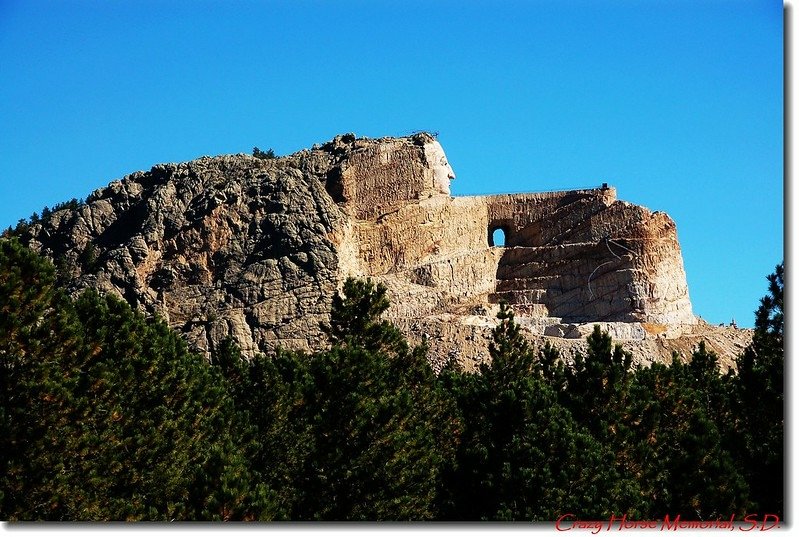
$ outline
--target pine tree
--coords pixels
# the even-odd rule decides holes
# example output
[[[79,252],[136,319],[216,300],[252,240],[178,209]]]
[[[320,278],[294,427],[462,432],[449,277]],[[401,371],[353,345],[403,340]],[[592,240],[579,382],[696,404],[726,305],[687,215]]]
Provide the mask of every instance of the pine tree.
[[[20,244],[16,238],[0,240],[0,369],[0,427],[0,496],[0,518],[5,520],[17,518],[58,518],[59,512],[51,507],[47,497],[40,498],[44,511],[34,510],[34,498],[38,482],[57,477],[56,469],[60,456],[52,446],[55,427],[69,421],[69,408],[64,409],[60,399],[70,395],[64,386],[62,364],[74,359],[81,349],[80,329],[69,301],[55,286],[55,272],[51,264]],[[56,441],[62,436],[56,433]]]
[[[261,150],[257,147],[253,147],[253,156],[260,159],[267,160],[276,158],[274,151],[270,148],[266,151]]]
[[[464,427],[457,455],[448,472],[447,485],[446,518],[458,520],[552,520],[567,511],[583,517],[605,517],[615,512],[625,512],[637,494],[635,483],[615,472],[613,454],[598,442],[573,420],[570,414],[558,401],[557,394],[536,368],[535,355],[514,320],[512,312],[504,305],[500,306],[499,320],[489,349],[492,359],[491,365],[481,365],[480,374],[467,374],[446,370],[442,379],[457,400]],[[547,356],[554,359],[555,353],[549,348]]]
[[[242,446],[258,480],[271,492],[270,511],[261,515],[264,520],[290,520],[298,503],[303,484],[300,473],[312,447],[310,426],[305,411],[305,394],[314,389],[309,385],[308,362],[312,357],[280,350],[273,356],[257,355],[249,362],[245,360],[232,340],[228,339],[214,352],[213,361],[224,373],[244,426],[240,427],[239,436]]]
[[[450,422],[451,408],[437,384],[423,347],[411,350],[397,328],[378,318],[388,307],[385,286],[349,279],[345,282],[343,293],[334,299],[330,330],[332,350],[314,356],[308,366],[311,381],[307,386],[304,412],[312,431],[311,450],[303,468],[301,498],[295,508],[295,517],[302,519],[346,520],[415,520],[435,518],[441,465],[448,456],[453,435]]]
[[[587,337],[587,354],[577,353],[572,367],[566,371],[567,389],[561,393],[562,399],[577,421],[587,427],[598,440],[605,442],[622,433],[620,429],[623,425],[622,418],[628,403],[627,397],[632,374],[632,355],[617,344],[613,345],[612,339],[608,333],[602,331],[599,325],[595,325],[592,334]]]
[[[769,289],[756,312],[753,342],[736,360],[737,374],[732,377],[734,414],[737,418],[734,425],[737,438],[735,453],[737,462],[746,474],[755,508],[761,513],[770,513],[782,516],[784,512],[784,353],[783,345],[784,327],[784,264],[780,263],[773,274],[768,276]]]
[[[48,263],[13,241],[0,241],[0,284],[5,292],[0,295],[0,323],[5,329],[0,340],[0,357],[3,363],[3,439],[2,514],[3,519],[104,520],[234,519],[260,517],[268,505],[268,491],[251,481],[251,475],[236,438],[236,415],[221,376],[199,357],[188,352],[185,343],[160,320],[148,320],[117,299],[86,292],[75,303],[54,287],[54,268]]]
[[[548,341],[539,349],[535,365],[535,369],[557,394],[563,391],[566,387],[566,368],[560,354],[559,350]]]
[[[599,325],[595,325],[591,334],[586,339],[588,349],[585,353],[577,352],[571,367],[564,369],[565,388],[559,392],[560,400],[569,411],[577,423],[584,427],[598,443],[613,454],[611,466],[617,474],[635,480],[622,488],[628,492],[622,503],[623,511],[631,516],[636,513],[640,517],[648,515],[648,504],[640,489],[644,488],[640,481],[640,474],[636,458],[632,448],[634,442],[630,428],[630,408],[633,403],[630,399],[630,386],[635,373],[632,367],[632,354],[624,350],[621,345],[614,344],[610,335],[602,331]]]
[[[260,478],[275,492],[277,517],[298,520],[420,520],[436,518],[441,466],[450,455],[455,434],[451,416],[454,412],[426,359],[424,347],[411,349],[397,328],[378,318],[388,306],[385,287],[349,278],[333,303],[329,333],[332,345],[329,351],[306,355],[281,351],[272,357],[257,356],[241,375],[239,366],[225,366],[231,379],[243,377],[242,390],[236,396],[256,429],[255,452],[251,458]],[[235,363],[235,359],[219,357],[218,364]]]
[[[701,341],[692,354],[690,363],[684,366],[679,358],[673,360],[680,366],[674,369],[678,372],[682,372],[682,380],[695,391],[702,405],[703,410],[721,432],[727,433],[733,421],[732,409],[730,407],[730,394],[734,389],[730,381],[730,375],[721,375],[718,356],[713,352],[708,351],[705,342]]]
[[[673,517],[679,514],[683,519],[702,520],[745,514],[747,505],[747,485],[722,441],[723,431],[719,430],[711,416],[716,410],[715,404],[708,396],[712,391],[706,392],[695,384],[699,381],[719,382],[718,370],[712,379],[713,369],[703,359],[714,357],[705,353],[703,345],[695,354],[694,362],[686,365],[676,358],[670,366],[656,363],[636,371],[630,391],[625,456],[627,470],[639,476],[646,506],[647,517],[657,517],[667,513]]]
[[[362,280],[347,278],[344,283],[342,293],[334,295],[332,305],[330,326],[323,327],[333,345],[344,347],[361,347],[371,351],[385,351],[395,354],[407,354],[408,346],[400,330],[389,322],[380,319],[381,314],[389,308],[389,301],[387,295],[387,288],[382,284],[375,285],[370,279]]]

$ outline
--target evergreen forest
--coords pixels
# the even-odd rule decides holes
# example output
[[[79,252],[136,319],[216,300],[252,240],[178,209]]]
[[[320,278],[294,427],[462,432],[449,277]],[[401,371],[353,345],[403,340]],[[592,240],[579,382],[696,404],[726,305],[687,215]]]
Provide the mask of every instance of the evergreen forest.
[[[190,351],[184,341],[161,320],[144,316],[123,301],[88,290],[72,298],[61,288],[53,264],[11,238],[0,240],[0,517],[4,520],[90,521],[283,520],[472,521],[551,521],[566,513],[585,520],[606,520],[613,514],[643,521],[679,515],[685,520],[712,520],[766,513],[784,518],[783,264],[768,277],[768,291],[757,308],[754,339],[729,372],[721,372],[717,357],[701,344],[687,360],[674,355],[671,363],[633,367],[633,356],[597,327],[587,339],[587,351],[564,363],[556,347],[534,348],[523,336],[510,308],[501,307],[486,362],[473,374],[450,364],[437,375],[428,363],[425,346],[412,347],[397,328],[380,317],[389,306],[385,287],[366,281],[348,279],[332,306],[328,350],[311,354],[283,351],[246,360],[231,339],[213,351],[210,361]]]

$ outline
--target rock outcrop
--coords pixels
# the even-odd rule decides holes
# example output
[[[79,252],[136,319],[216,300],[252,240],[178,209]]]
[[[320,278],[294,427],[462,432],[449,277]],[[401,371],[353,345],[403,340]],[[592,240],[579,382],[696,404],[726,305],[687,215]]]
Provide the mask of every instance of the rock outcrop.
[[[393,305],[387,314],[414,340],[427,333],[436,365],[454,357],[467,365],[481,360],[498,301],[508,301],[532,337],[579,341],[592,323],[601,322],[621,341],[651,342],[640,347],[647,360],[664,358],[701,327],[692,313],[675,225],[667,215],[617,200],[613,187],[535,194],[451,197],[449,183],[455,176],[439,143],[428,134],[409,137],[368,139],[343,134],[328,143],[284,157],[264,160],[247,155],[206,157],[187,163],[154,166],[150,171],[134,173],[92,193],[82,205],[57,211],[28,227],[22,239],[59,263],[73,292],[88,286],[119,295],[147,312],[160,314],[199,351],[210,352],[225,337],[232,336],[248,356],[280,347],[314,351],[326,345],[320,328],[327,320],[333,295],[347,276],[370,277],[387,285]],[[491,234],[498,228],[504,231],[505,245],[493,246]],[[732,348],[746,342],[747,333],[738,331]]]

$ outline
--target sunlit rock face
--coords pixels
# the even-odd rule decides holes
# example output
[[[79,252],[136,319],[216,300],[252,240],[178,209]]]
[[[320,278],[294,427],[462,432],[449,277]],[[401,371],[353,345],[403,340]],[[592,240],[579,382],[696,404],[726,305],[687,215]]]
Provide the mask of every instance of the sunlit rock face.
[[[427,165],[427,173],[429,180],[438,194],[450,195],[450,181],[456,177],[449,163],[442,147],[438,141],[434,140],[424,144],[424,158]]]
[[[415,341],[428,333],[432,359],[440,363],[448,357],[474,362],[485,349],[485,328],[493,325],[497,303],[508,301],[531,336],[568,338],[585,325],[600,321],[619,333],[672,341],[694,323],[675,223],[665,214],[617,200],[613,187],[550,193],[451,197],[450,182],[455,176],[441,145],[433,136],[423,133],[407,137],[370,139],[349,134],[285,157],[264,161],[248,155],[231,155],[157,166],[146,172],[137,172],[92,193],[82,207],[55,212],[49,220],[32,225],[24,240],[65,266],[71,290],[92,287],[121,296],[143,310],[161,315],[199,351],[210,352],[227,336],[232,336],[249,356],[281,347],[313,351],[327,345],[320,326],[328,321],[332,297],[347,276],[369,277],[386,285],[393,305],[386,314]],[[490,237],[496,228],[505,231],[505,246],[492,246]],[[86,263],[86,250],[93,250],[92,263]]]

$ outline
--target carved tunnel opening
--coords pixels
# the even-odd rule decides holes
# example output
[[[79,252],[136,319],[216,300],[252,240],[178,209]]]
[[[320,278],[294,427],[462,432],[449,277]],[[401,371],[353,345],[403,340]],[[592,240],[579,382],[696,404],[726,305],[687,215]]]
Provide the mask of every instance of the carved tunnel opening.
[[[512,220],[508,219],[489,219],[487,232],[488,232],[487,240],[490,247],[507,247],[516,245],[514,224]]]
[[[504,247],[506,243],[506,231],[501,227],[497,227],[490,232],[489,237],[489,245],[491,246]]]

